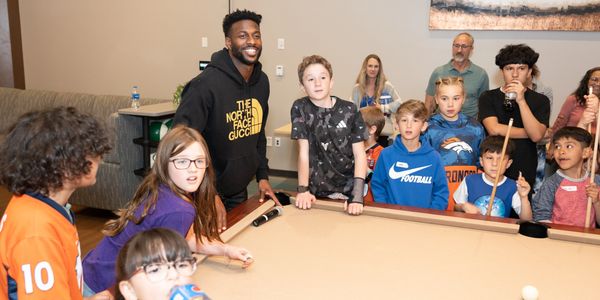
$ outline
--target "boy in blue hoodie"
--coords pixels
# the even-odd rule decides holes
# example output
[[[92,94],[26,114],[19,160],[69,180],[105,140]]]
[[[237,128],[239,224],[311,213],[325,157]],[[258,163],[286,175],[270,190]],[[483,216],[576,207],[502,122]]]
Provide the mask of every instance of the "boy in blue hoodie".
[[[372,190],[375,202],[444,210],[447,206],[449,194],[444,167],[440,155],[426,142],[421,142],[420,137],[427,127],[428,112],[423,102],[416,100],[410,100],[403,103],[398,109],[395,115],[398,128],[400,132],[392,146],[383,149],[379,157],[371,182]]]
[[[440,153],[445,169],[448,182],[449,193],[451,196],[466,176],[477,173],[477,165],[479,158],[479,147],[485,135],[483,126],[473,118],[461,113],[465,98],[464,83],[462,77],[443,77],[436,81],[436,91],[434,97],[439,109],[439,113],[434,115],[430,118],[427,130],[423,137],[434,149]],[[448,210],[453,211],[455,202],[450,198],[448,202]]]

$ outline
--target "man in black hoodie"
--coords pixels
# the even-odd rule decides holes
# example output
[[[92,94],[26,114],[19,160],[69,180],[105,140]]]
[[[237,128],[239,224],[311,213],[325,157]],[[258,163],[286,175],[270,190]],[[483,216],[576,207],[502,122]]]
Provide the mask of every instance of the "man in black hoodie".
[[[182,101],[175,115],[174,124],[183,123],[201,132],[208,144],[214,169],[217,175],[217,191],[228,211],[247,198],[247,186],[255,175],[261,195],[261,201],[267,195],[278,203],[268,179],[268,160],[266,156],[266,147],[265,128],[268,112],[269,82],[258,61],[262,48],[261,34],[259,26],[262,16],[247,10],[237,10],[225,16],[223,23],[226,48],[214,53],[211,58],[211,62],[203,72],[188,83],[182,93]],[[220,225],[224,225],[224,218],[219,217]],[[218,209],[221,201],[216,200]]]

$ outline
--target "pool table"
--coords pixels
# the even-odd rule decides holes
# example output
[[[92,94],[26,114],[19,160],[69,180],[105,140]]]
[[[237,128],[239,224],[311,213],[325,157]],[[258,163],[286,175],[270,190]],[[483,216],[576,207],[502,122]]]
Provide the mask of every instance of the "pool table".
[[[251,198],[235,209],[228,216],[231,227],[221,235],[226,242],[248,248],[256,260],[249,269],[242,269],[239,263],[220,257],[203,258],[195,274],[195,281],[214,299],[521,299],[521,288],[526,285],[534,285],[539,291],[540,299],[600,299],[600,230],[571,228],[566,226],[553,226],[549,230],[549,238],[541,239],[526,237],[519,234],[517,220],[377,204],[366,206],[363,215],[351,216],[343,212],[343,203],[318,200],[311,210],[301,210],[291,205],[283,207],[283,214],[258,227],[250,225],[253,219],[274,207],[272,200],[261,204]]]

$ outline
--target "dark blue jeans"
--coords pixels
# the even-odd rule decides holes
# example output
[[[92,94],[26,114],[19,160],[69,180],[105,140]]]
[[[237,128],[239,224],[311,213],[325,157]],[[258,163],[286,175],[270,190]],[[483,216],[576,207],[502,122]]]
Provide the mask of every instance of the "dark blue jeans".
[[[227,196],[221,195],[221,198],[225,207],[227,211],[229,211],[244,201],[248,198],[247,191],[245,188],[243,191],[237,194]]]

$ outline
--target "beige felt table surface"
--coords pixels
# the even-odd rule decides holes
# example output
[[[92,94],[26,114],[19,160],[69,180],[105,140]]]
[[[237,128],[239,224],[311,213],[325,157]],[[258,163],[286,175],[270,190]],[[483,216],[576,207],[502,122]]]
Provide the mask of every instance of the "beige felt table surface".
[[[249,269],[243,270],[240,265],[220,257],[211,257],[200,264],[194,278],[213,299],[520,299],[522,286],[529,284],[536,286],[540,293],[540,299],[600,299],[600,245],[549,239],[533,239],[517,234],[518,225],[440,216],[372,207],[366,207],[364,215],[355,217],[342,213],[340,203],[318,203],[324,207],[303,211],[291,206],[285,206],[283,215],[259,227],[238,225],[238,233],[229,243],[245,247],[251,251],[256,261]],[[270,206],[240,222],[246,224]],[[416,221],[399,220],[395,218],[420,220]],[[449,224],[455,222],[468,224]],[[485,228],[472,229],[460,227]]]

